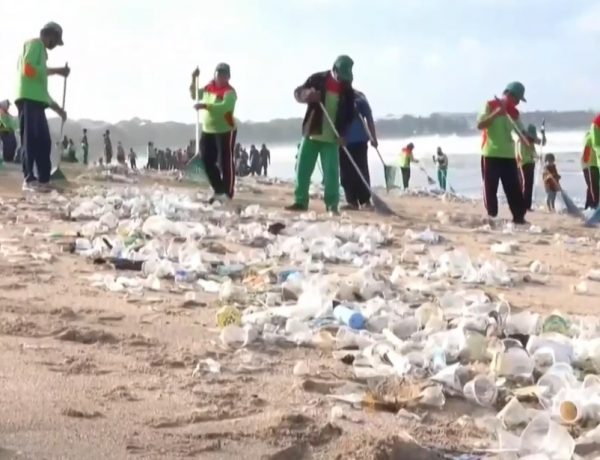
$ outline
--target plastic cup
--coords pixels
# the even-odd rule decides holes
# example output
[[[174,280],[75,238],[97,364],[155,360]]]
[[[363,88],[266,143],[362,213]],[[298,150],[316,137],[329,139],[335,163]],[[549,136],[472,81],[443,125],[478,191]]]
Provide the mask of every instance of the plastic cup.
[[[497,396],[497,389],[493,381],[487,377],[482,375],[478,375],[472,380],[466,383],[463,389],[463,393],[466,399],[475,403],[483,407],[490,407],[495,403]]]
[[[570,400],[565,400],[560,403],[559,408],[559,414],[562,422],[566,424],[574,424],[580,421],[583,417],[583,409],[578,401]]]

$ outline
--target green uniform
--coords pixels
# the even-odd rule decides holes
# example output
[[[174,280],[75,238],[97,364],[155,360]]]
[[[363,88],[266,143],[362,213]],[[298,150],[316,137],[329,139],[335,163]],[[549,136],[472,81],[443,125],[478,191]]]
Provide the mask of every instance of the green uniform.
[[[323,174],[325,189],[324,200],[328,210],[337,210],[339,203],[339,161],[338,146],[335,135],[326,117],[323,117],[323,123],[321,134],[305,137],[301,143],[299,155],[297,181],[295,191],[295,202],[303,206],[308,206],[310,181],[319,155]],[[331,91],[326,91],[325,106],[330,118],[335,119],[338,107],[339,95]]]
[[[535,153],[536,155],[535,143],[533,142],[529,145],[525,145],[520,139],[517,142],[517,157],[521,158],[520,165],[535,164]]]
[[[403,168],[410,168],[410,165],[413,160],[413,156],[412,151],[407,148],[403,148],[400,157],[400,167]]]
[[[202,95],[201,102],[206,104],[206,110],[203,111],[202,126],[202,131],[206,133],[212,133],[216,134],[227,133],[236,129],[234,115],[233,115],[237,99],[237,96],[234,88],[228,85],[224,87],[218,87],[214,82],[210,82],[202,91]]]
[[[22,53],[19,59],[18,66],[19,75],[16,101],[23,99],[39,102],[49,105],[53,102],[48,92],[47,54],[46,49],[41,39],[37,38],[28,41],[24,44]]]
[[[326,117],[324,115],[320,134],[315,134],[304,137],[300,146],[297,170],[297,178],[295,190],[295,203],[308,208],[310,182],[318,156],[320,158],[324,182],[324,199],[327,209],[337,211],[339,204],[339,186],[340,182],[339,173],[339,159],[338,146],[335,134]],[[339,90],[334,84],[327,87],[324,105],[331,119],[336,120],[339,103]]]
[[[587,131],[585,135],[584,140],[584,149],[582,157],[582,169],[586,169],[593,165],[593,166],[597,166],[597,160],[595,152],[593,150],[592,146],[591,131]]]
[[[512,135],[514,128],[507,114],[496,117],[488,127],[483,130],[482,153],[483,157],[515,159],[515,144]],[[500,101],[492,100],[486,103],[478,118],[478,123],[486,117],[493,113],[500,105]],[[522,132],[525,131],[519,117],[518,111],[515,108],[510,115]]]
[[[0,131],[18,131],[18,124],[16,118],[11,116],[8,112],[0,112]]]
[[[594,120],[591,127],[590,132],[590,139],[591,147],[593,151],[590,158],[590,166],[598,166],[600,158],[600,116],[597,116]]]

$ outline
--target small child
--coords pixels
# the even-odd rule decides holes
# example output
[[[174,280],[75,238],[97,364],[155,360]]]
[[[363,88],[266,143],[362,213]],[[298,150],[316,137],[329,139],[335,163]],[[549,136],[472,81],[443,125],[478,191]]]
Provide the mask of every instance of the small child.
[[[547,195],[546,203],[548,208],[548,211],[553,212],[555,211],[555,201],[557,192],[561,191],[560,182],[561,177],[558,173],[555,163],[555,156],[551,153],[545,155],[545,164],[543,172],[543,176],[544,184]]]

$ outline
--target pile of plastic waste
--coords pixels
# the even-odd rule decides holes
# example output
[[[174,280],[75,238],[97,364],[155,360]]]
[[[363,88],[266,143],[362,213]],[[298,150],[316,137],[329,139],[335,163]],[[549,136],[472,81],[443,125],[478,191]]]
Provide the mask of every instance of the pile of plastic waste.
[[[221,306],[217,314],[221,344],[236,349],[259,341],[274,346],[285,342],[332,351],[332,358],[344,362],[356,380],[397,379],[411,383],[412,396],[385,402],[397,411],[413,406],[443,408],[448,397],[464,398],[469,404],[487,408],[494,419],[491,429],[497,436],[500,459],[535,458],[568,459],[574,456],[576,442],[568,427],[589,428],[576,445],[598,442],[600,430],[588,430],[600,422],[600,322],[554,314],[545,317],[529,312],[512,312],[509,304],[482,291],[482,286],[510,286],[514,281],[508,266],[495,258],[472,259],[465,250],[441,248],[444,238],[430,229],[396,235],[386,225],[353,225],[338,221],[320,221],[315,216],[285,217],[253,205],[237,212],[202,202],[198,196],[161,189],[145,190],[125,188],[117,192],[88,190],[88,194],[69,203],[70,218],[77,221],[79,236],[74,242],[74,252],[97,263],[111,263],[121,275],[103,273],[92,276],[93,285],[117,292],[122,291],[141,295],[147,290],[162,290],[165,282],[186,286],[186,298],[192,298],[197,290],[217,295]],[[366,388],[360,392],[331,396],[357,406],[384,402]],[[219,253],[213,249],[219,240],[245,246],[243,251]],[[493,249],[498,253],[509,253],[516,243],[506,243]],[[218,363],[204,363],[197,368],[218,372]],[[547,270],[540,262],[532,264],[531,273],[542,273]],[[298,365],[294,372],[302,376],[305,365]],[[124,274],[127,270],[137,272],[134,277]]]

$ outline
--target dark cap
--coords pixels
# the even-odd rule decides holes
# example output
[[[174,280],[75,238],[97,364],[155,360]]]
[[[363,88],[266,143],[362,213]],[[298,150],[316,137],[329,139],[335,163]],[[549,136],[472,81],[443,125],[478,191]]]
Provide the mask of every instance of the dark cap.
[[[516,100],[520,101],[527,102],[524,96],[525,94],[525,87],[521,82],[515,81],[508,84],[504,92],[512,95]]]
[[[42,33],[47,32],[52,32],[56,34],[58,39],[58,40],[57,44],[60,46],[64,45],[62,37],[63,33],[62,27],[58,24],[54,22],[50,22],[43,26],[43,27],[41,31]]]
[[[341,55],[335,60],[333,68],[337,73],[340,80],[348,82],[353,82],[353,66],[354,62],[349,56],[345,55]]]
[[[216,73],[225,75],[229,77],[230,75],[230,66],[226,63],[220,63],[216,66],[215,73]]]

